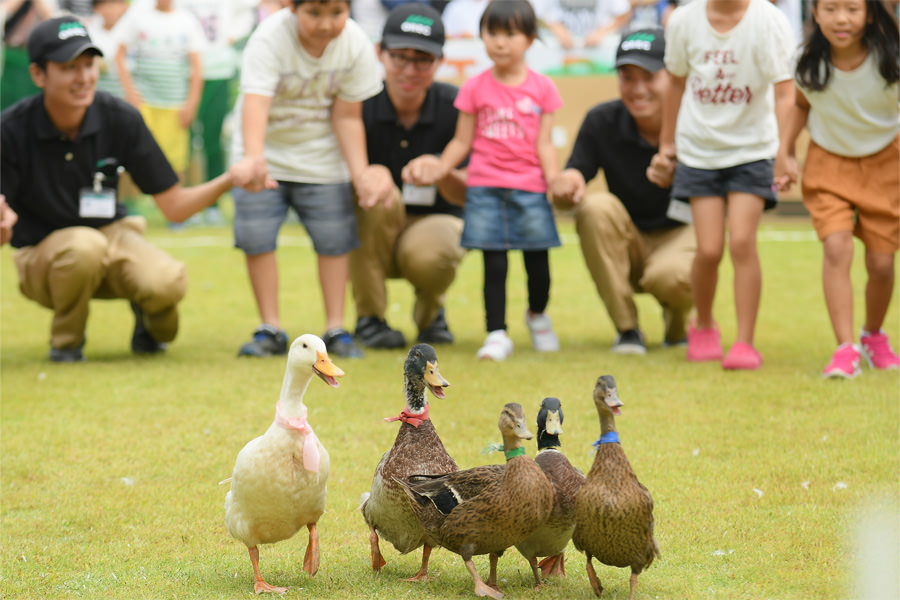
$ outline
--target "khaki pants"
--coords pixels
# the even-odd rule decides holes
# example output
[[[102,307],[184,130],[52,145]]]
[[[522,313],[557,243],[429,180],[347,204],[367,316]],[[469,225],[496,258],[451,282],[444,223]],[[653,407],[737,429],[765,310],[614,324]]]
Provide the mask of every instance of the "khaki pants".
[[[690,281],[691,266],[696,249],[695,233],[691,225],[661,231],[641,232],[636,228],[624,206],[613,194],[597,193],[586,197],[576,208],[576,229],[580,239],[584,259],[599,294],[618,332],[639,328],[637,311],[633,298],[634,293],[650,293],[663,306],[665,325],[665,341],[674,342],[685,339],[687,319],[693,305]]]
[[[361,246],[350,253],[350,275],[358,318],[372,316],[384,319],[387,305],[386,278],[404,278],[414,286],[416,297],[414,319],[420,331],[431,325],[443,303],[445,294],[455,277],[458,266],[465,254],[459,243],[463,225],[462,219],[447,214],[425,215],[407,215],[399,191],[397,190],[388,210],[382,204],[367,210],[357,208],[358,232]]]
[[[186,292],[187,277],[184,265],[145,240],[143,235],[146,224],[143,217],[130,216],[98,229],[78,226],[56,230],[37,245],[18,249],[13,256],[18,272],[20,289],[24,296],[54,311],[51,329],[51,345],[55,348],[77,348],[83,344],[90,299],[103,299],[122,298],[138,304],[145,314],[145,325],[156,342],[168,342],[176,337],[178,326],[177,304]]]

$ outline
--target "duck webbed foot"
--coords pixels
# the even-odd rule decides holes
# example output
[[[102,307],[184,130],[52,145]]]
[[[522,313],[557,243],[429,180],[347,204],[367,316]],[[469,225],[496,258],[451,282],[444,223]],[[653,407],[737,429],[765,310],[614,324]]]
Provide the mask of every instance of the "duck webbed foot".
[[[287,587],[278,587],[268,584],[262,577],[259,568],[259,553],[257,547],[248,548],[248,550],[254,572],[254,591],[256,594],[265,593],[276,593],[281,594],[285,593],[288,589]]]
[[[427,570],[429,558],[432,550],[432,546],[426,544],[423,546],[422,561],[420,569],[414,576],[404,580],[411,582],[425,582],[429,580]]]
[[[476,570],[473,561],[470,559],[465,560],[465,565],[475,583],[475,594],[479,597],[490,597],[498,600],[504,597],[504,594],[498,589],[489,586],[481,579]]]
[[[600,597],[603,589],[599,579],[597,576],[591,561],[592,561],[591,555],[587,555],[587,559],[586,568],[590,583],[594,592],[597,597]]]
[[[372,565],[373,570],[377,572],[379,571],[381,567],[385,566],[386,562],[381,554],[379,544],[379,537],[374,527],[370,527],[370,538],[369,536]]]
[[[564,553],[559,553],[561,554],[546,557],[538,563],[544,577],[555,576],[565,577]]]

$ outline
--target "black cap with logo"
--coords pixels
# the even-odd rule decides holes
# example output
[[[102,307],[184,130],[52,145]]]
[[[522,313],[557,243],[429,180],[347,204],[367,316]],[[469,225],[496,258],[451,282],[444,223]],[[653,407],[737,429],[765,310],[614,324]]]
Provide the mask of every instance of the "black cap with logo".
[[[381,43],[385,47],[391,49],[410,49],[419,50],[438,57],[442,56],[445,38],[443,25],[440,14],[432,7],[416,2],[399,5],[390,12],[384,26]]]
[[[654,73],[664,68],[665,41],[663,28],[658,27],[652,27],[631,31],[623,34],[617,51],[615,64],[616,68],[626,65],[635,65]]]
[[[63,63],[70,62],[85,52],[90,52],[99,56],[103,55],[101,50],[94,45],[83,24],[73,16],[64,16],[43,21],[35,27],[28,38],[27,45],[30,63],[44,63],[48,61]]]

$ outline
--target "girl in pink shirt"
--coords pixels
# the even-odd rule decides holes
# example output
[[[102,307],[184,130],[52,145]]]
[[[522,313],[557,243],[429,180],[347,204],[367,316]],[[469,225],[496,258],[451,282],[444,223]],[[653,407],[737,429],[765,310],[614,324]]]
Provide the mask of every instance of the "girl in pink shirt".
[[[559,171],[557,153],[551,141],[553,114],[563,103],[551,79],[528,68],[523,56],[537,36],[537,18],[528,0],[492,0],[485,9],[480,22],[481,37],[493,66],[465,82],[459,91],[455,104],[459,111],[455,136],[445,149],[439,161],[415,159],[404,169],[404,179],[418,185],[432,185],[471,154],[468,165],[467,190],[461,246],[482,250],[484,259],[484,291],[487,337],[477,355],[479,359],[504,360],[514,351],[505,320],[506,304],[507,250],[522,250],[527,277],[528,303],[525,319],[536,351],[558,351],[559,343],[550,319],[544,312],[549,300],[550,279],[548,249],[560,245],[551,206],[546,197],[547,184]]]

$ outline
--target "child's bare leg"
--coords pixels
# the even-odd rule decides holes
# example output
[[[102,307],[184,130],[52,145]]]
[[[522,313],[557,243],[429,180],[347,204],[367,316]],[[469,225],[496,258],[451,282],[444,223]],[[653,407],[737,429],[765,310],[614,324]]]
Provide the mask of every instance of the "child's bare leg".
[[[256,255],[246,255],[246,261],[249,277],[262,322],[280,329],[280,323],[278,307],[278,272],[275,251]]]
[[[849,343],[853,343],[855,338],[853,324],[853,293],[850,273],[853,257],[853,239],[851,231],[840,231],[827,236],[823,241],[823,286],[826,305],[838,345]]]
[[[865,256],[868,279],[866,287],[866,312],[864,328],[871,333],[877,333],[882,327],[892,296],[895,278],[894,253],[880,253],[867,250]]]
[[[759,223],[764,207],[764,200],[758,196],[747,193],[730,193],[728,199],[728,215],[729,249],[734,270],[734,291],[737,325],[736,341],[752,345],[760,301],[762,280],[760,263],[756,240]]]
[[[697,251],[692,265],[691,276],[692,291],[696,310],[696,328],[703,329],[714,327],[713,306],[718,279],[718,269],[722,256],[724,247],[725,203],[722,197],[700,197],[691,199],[691,206],[697,240]]]
[[[318,273],[323,299],[326,321],[326,330],[343,327],[346,288],[349,276],[349,253],[338,256],[332,256],[318,255]]]

